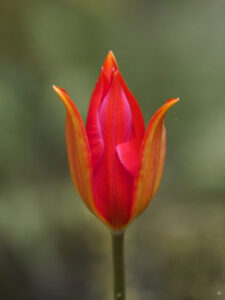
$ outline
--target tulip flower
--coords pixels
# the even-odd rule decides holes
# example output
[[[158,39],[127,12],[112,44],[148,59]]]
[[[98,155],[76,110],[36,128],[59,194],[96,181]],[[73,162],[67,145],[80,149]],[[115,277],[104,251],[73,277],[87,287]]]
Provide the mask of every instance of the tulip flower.
[[[103,65],[91,99],[86,126],[86,130],[78,110],[65,91],[57,86],[53,87],[66,107],[66,137],[68,156],[71,175],[76,189],[90,210],[113,230],[118,231],[123,229],[146,208],[158,190],[163,172],[166,150],[166,135],[164,123],[165,113],[180,99],[176,98],[167,101],[153,116],[146,130],[144,124],[143,116],[136,100],[128,88],[120,72],[115,57],[110,50]]]
[[[63,89],[53,86],[54,90],[58,94],[66,108],[66,141],[70,171],[76,189],[92,213],[109,226],[113,232],[122,232],[128,224],[144,211],[158,190],[163,172],[166,150],[166,132],[164,122],[164,118],[167,112],[180,99],[176,98],[168,100],[152,117],[146,130],[141,110],[135,98],[128,88],[120,72],[115,57],[110,50],[103,65],[96,85],[91,98],[89,110],[85,127],[79,112],[75,105]],[[121,241],[114,238],[114,258],[116,266],[114,270],[115,277],[121,277],[121,265],[123,261],[118,258],[118,250],[121,246]],[[115,285],[115,295],[120,293],[122,300],[124,292],[120,285]]]

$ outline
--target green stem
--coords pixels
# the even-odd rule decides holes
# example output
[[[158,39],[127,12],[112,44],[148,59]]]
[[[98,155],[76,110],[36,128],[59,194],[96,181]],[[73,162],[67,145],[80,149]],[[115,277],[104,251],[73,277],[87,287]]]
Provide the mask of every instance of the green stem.
[[[125,285],[124,266],[124,253],[123,249],[124,241],[124,232],[120,232],[118,233],[112,232],[112,240],[113,260],[114,281],[114,300],[125,300]]]

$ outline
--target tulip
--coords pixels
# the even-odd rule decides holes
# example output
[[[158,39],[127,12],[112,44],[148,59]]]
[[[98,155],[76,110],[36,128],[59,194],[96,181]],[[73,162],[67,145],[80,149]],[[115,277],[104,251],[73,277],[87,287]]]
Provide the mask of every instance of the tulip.
[[[143,117],[137,101],[128,88],[120,72],[115,58],[111,50],[107,56],[103,65],[96,85],[91,98],[87,119],[86,130],[79,112],[75,105],[63,89],[53,86],[54,90],[58,94],[66,108],[66,137],[69,165],[71,174],[75,187],[91,212],[104,222],[114,231],[121,231],[135,218],[144,211],[158,190],[163,172],[166,150],[166,132],[164,124],[164,118],[167,111],[180,99],[176,98],[170,99],[154,114],[145,130]]]
[[[136,100],[128,88],[120,72],[115,57],[110,50],[103,65],[96,85],[91,98],[89,110],[87,118],[86,129],[78,110],[65,91],[59,87],[53,86],[54,90],[58,94],[66,108],[66,140],[70,172],[76,189],[92,213],[110,227],[112,234],[114,277],[114,299],[125,300],[124,266],[123,253],[123,232],[126,226],[145,210],[149,203],[156,193],[159,187],[163,171],[166,151],[166,132],[164,122],[164,118],[167,112],[180,99],[176,98],[170,99],[154,114],[145,130],[143,116]]]

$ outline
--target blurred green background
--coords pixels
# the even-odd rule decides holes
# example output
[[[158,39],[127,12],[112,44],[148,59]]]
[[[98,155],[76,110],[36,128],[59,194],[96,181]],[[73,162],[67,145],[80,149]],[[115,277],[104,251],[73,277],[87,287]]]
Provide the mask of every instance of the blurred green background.
[[[0,169],[0,300],[83,300],[87,299],[110,300],[112,289],[110,235],[108,231],[86,208],[74,190],[68,171],[65,142],[65,109],[50,87],[55,84],[65,88],[75,102],[85,120],[91,94],[108,50],[112,49],[116,56],[122,73],[128,85],[138,100],[147,123],[155,110],[171,97],[180,97],[181,101],[169,112],[166,122],[168,137],[166,166],[160,190],[147,211],[128,228],[125,241],[126,263],[127,300],[192,300],[225,299],[225,116],[225,82],[225,1],[195,0],[119,0],[111,1],[89,0],[19,0],[1,0],[0,5]]]

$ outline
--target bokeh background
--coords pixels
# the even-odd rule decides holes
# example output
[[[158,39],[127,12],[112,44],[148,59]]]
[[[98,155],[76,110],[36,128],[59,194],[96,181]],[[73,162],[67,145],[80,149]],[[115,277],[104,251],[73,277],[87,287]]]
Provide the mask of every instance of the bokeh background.
[[[139,102],[147,123],[156,109],[170,97],[180,97],[181,101],[168,113],[166,122],[168,137],[166,166],[160,190],[146,212],[128,228],[125,241],[127,294],[128,300],[192,300],[225,299],[225,100],[225,18],[225,1],[196,0],[117,0],[111,1],[89,0],[19,0],[1,0],[0,5],[0,192],[0,300],[63,300],[111,300],[112,273],[110,235],[108,231],[86,208],[75,191],[69,175],[64,135],[65,115],[64,107],[52,90],[52,83],[64,87],[75,102],[85,121],[90,97],[106,54],[110,48],[114,51],[124,78]]]

